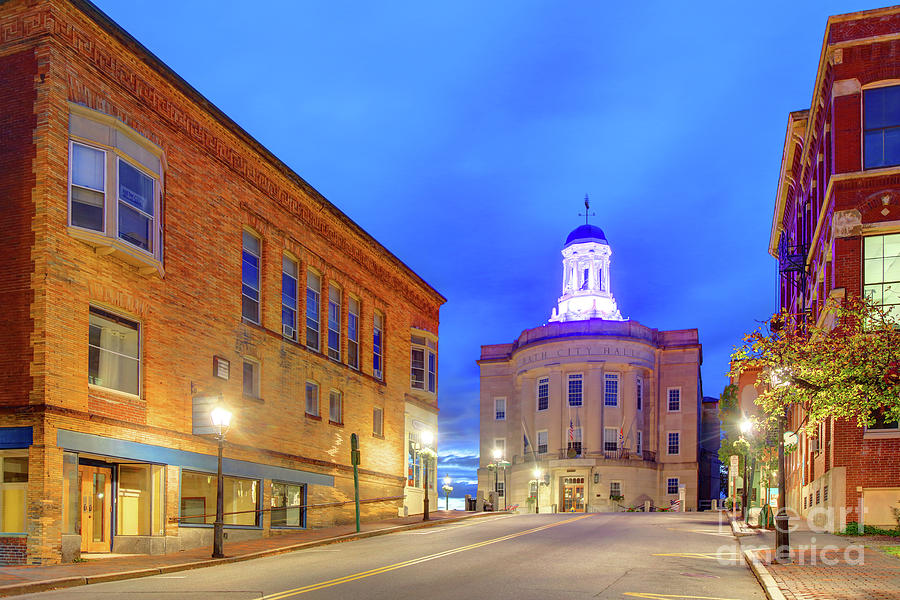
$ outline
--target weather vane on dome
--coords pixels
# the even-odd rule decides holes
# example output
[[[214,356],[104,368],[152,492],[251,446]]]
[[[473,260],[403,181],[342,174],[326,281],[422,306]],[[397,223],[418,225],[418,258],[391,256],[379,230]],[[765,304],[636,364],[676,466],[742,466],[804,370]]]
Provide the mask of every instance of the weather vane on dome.
[[[596,216],[596,213],[590,213],[590,207],[588,194],[586,194],[584,199],[585,209],[585,214],[579,213],[578,212],[578,216],[584,216],[586,226],[588,223],[588,216]]]

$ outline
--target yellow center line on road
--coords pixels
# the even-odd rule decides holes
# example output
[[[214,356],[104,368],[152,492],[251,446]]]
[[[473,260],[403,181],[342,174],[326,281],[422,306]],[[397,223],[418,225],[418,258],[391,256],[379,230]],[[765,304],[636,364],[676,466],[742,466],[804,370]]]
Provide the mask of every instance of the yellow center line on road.
[[[429,561],[511,539],[559,526],[592,516],[590,513],[576,517],[488,540],[394,564],[346,576],[264,596],[261,600],[279,600],[309,592],[346,583]]]

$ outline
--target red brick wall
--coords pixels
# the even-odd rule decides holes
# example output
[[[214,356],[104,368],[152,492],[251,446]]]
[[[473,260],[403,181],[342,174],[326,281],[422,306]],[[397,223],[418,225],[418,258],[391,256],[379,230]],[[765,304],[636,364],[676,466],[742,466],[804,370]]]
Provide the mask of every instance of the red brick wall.
[[[31,134],[37,123],[34,111],[37,62],[33,51],[29,49],[0,57],[0,80],[3,90],[0,94],[0,220],[3,224],[3,233],[0,237],[0,256],[4,257],[3,275],[0,279],[0,343],[0,387],[0,405],[27,404],[33,381],[29,372],[32,355],[30,336],[34,326],[30,313],[32,299],[31,284],[32,263],[30,250],[34,240],[32,228],[34,205],[31,194],[35,181],[32,165],[36,154]]]
[[[0,537],[0,565],[8,566],[13,565],[22,565],[26,564],[26,537],[22,536],[14,536],[12,537]]]

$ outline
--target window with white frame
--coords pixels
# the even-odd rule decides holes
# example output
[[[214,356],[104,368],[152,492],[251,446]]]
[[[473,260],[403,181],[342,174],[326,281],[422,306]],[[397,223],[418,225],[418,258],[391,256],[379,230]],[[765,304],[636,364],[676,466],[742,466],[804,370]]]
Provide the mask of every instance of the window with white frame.
[[[249,231],[242,229],[242,317],[254,323],[260,323],[260,268],[261,246],[260,239]]]
[[[308,380],[305,385],[305,411],[308,416],[319,417],[319,387],[317,383]]]
[[[282,333],[285,338],[292,340],[297,340],[297,310],[298,306],[297,302],[298,286],[298,263],[285,255],[283,259],[282,288]]]
[[[680,432],[669,432],[667,436],[667,455],[676,455],[680,454]]]
[[[505,491],[505,483],[502,479],[497,479],[496,484],[496,490],[498,497],[504,497]]]
[[[70,104],[69,129],[71,135],[69,159],[69,223],[73,228],[105,236],[113,249],[138,249],[147,256],[161,261],[162,229],[160,216],[162,211],[162,150],[157,146],[124,124],[96,111]]]
[[[306,304],[306,346],[318,352],[320,348],[320,310],[321,278],[318,274],[311,270],[307,270],[307,277]]]
[[[242,381],[243,395],[255,398],[260,398],[260,367],[258,362],[245,359],[243,362]]]
[[[27,451],[5,451],[0,453],[0,472],[2,476],[0,483],[0,532],[7,533],[23,533],[27,532],[26,513],[26,500],[29,469]]]
[[[891,166],[900,164],[900,86],[889,86],[863,90],[864,118],[864,164],[866,169]]]
[[[621,481],[610,481],[610,498],[622,498],[622,485]]]
[[[606,373],[604,376],[604,405],[614,407],[618,406],[619,385],[619,375],[615,373]]]
[[[681,388],[668,388],[667,392],[668,400],[668,412],[680,412],[680,402]]]
[[[493,457],[493,451],[499,451],[499,455],[502,460],[506,458],[506,438],[495,438],[492,453],[492,459]]]
[[[676,478],[667,478],[667,494],[671,495],[679,493],[679,478],[675,477]]]
[[[495,420],[506,420],[506,397],[502,398],[494,398],[495,406]]]
[[[89,309],[89,333],[88,378],[90,384],[138,396],[141,392],[140,380],[141,364],[140,328],[137,322],[91,305]]]
[[[900,233],[886,235],[866,236],[863,241],[864,255],[864,292],[867,298],[887,308],[895,319],[900,323]]]
[[[342,415],[342,392],[335,390],[331,390],[329,396],[329,419],[331,423],[338,424],[343,424]]]
[[[642,410],[643,400],[643,378],[638,375],[636,382],[636,410]]]
[[[616,452],[618,449],[618,433],[615,428],[607,427],[604,430],[604,452]]]
[[[583,402],[583,375],[579,373],[575,374],[569,374],[567,379],[568,381],[568,400],[569,406],[582,406]]]
[[[347,364],[352,368],[359,369],[359,326],[360,304],[359,300],[350,295],[348,310],[348,329],[347,336],[348,340],[347,357]]]
[[[411,387],[427,391],[432,393],[436,392],[436,355],[437,351],[436,344],[433,340],[424,336],[412,334],[411,339]]]
[[[642,447],[642,431],[636,431],[636,444],[635,451],[638,456],[642,455],[643,448]]]
[[[540,454],[546,454],[548,451],[548,430],[542,430],[537,432],[537,452]]]
[[[329,288],[328,319],[328,357],[333,360],[337,361],[341,361],[341,289],[330,283]]]
[[[377,437],[383,437],[383,409],[379,407],[373,407],[373,435]]]
[[[537,410],[540,411],[547,410],[549,406],[549,378],[540,378],[537,383]]]
[[[384,315],[378,311],[375,310],[373,322],[373,376],[378,379],[383,379],[383,341]]]

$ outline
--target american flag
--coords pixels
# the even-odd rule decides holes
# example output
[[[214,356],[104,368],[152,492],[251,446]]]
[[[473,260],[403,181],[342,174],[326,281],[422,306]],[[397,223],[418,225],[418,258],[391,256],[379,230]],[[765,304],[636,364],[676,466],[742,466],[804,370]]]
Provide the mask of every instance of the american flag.
[[[570,418],[570,426],[568,432],[568,439],[570,443],[574,443],[575,439],[574,423]]]

